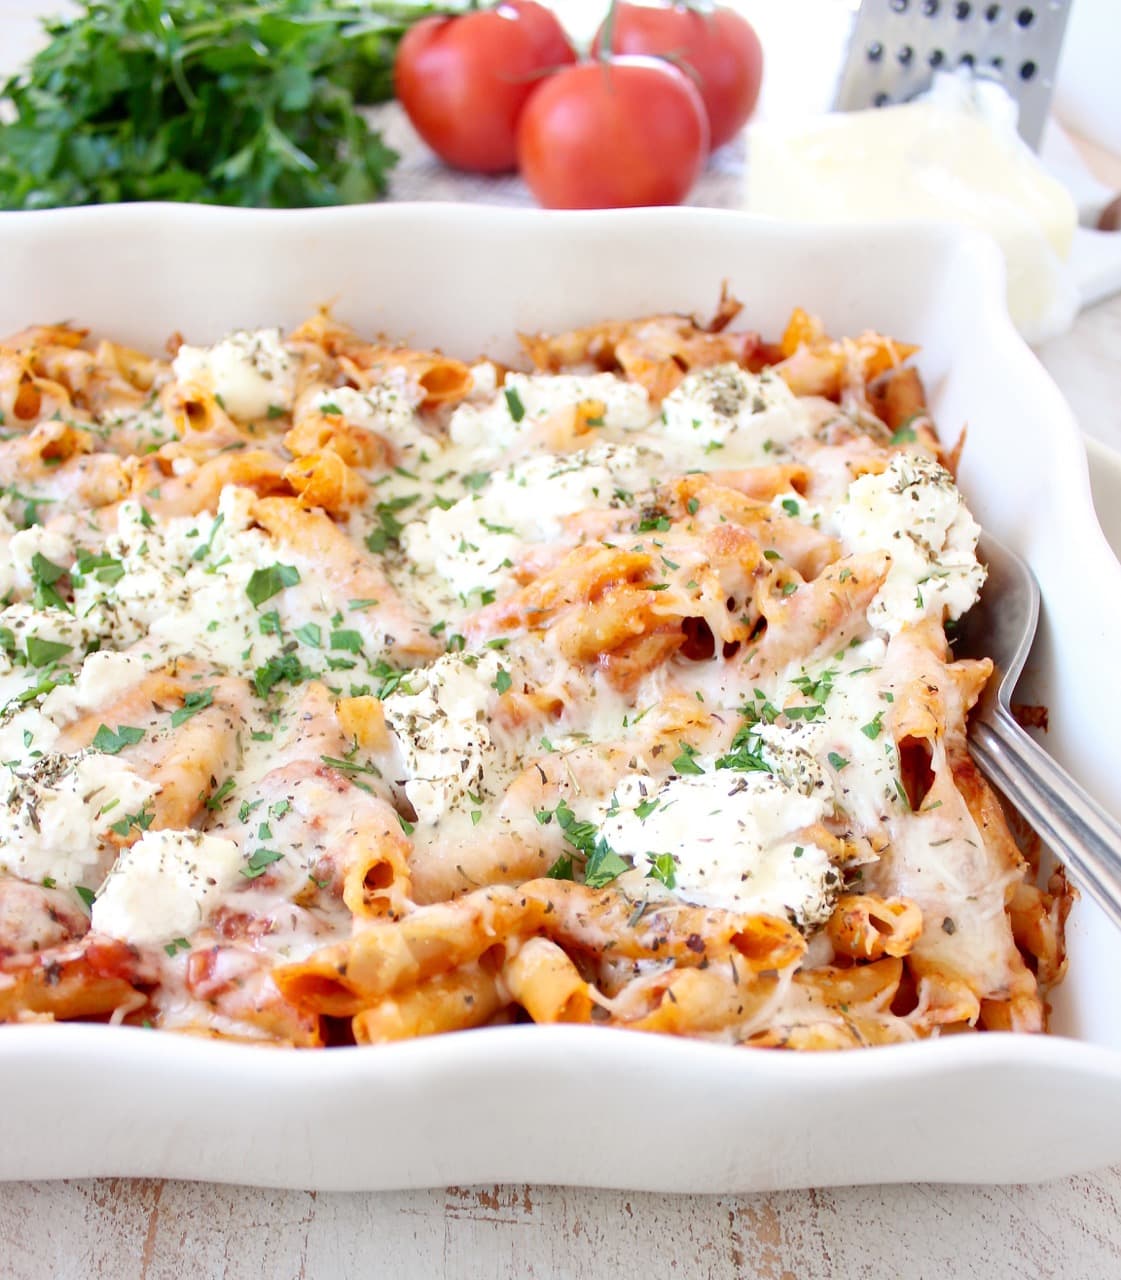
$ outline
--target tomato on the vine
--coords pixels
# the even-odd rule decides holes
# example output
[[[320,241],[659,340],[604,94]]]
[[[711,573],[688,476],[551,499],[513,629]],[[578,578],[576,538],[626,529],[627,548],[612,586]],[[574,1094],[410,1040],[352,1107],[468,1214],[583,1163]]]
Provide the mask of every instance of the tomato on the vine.
[[[431,149],[450,165],[467,170],[492,173],[513,169],[516,161],[516,129],[521,110],[545,74],[575,61],[574,53],[556,16],[546,7],[531,0],[504,0],[496,6],[456,16],[425,18],[410,29],[400,43],[395,64],[395,92],[414,127]]]
[[[537,89],[524,109],[518,131],[519,170],[540,204],[554,208],[597,208],[671,204],[682,201],[699,175],[708,153],[708,125],[701,96],[686,75],[660,59],[623,57],[577,65],[554,74]]]
[[[719,146],[734,136],[752,114],[759,95],[763,65],[762,46],[753,28],[739,13],[719,5],[703,10],[678,0],[658,5],[618,3],[599,29],[592,47],[595,54],[646,55],[668,58],[694,76],[708,115],[712,148]]]

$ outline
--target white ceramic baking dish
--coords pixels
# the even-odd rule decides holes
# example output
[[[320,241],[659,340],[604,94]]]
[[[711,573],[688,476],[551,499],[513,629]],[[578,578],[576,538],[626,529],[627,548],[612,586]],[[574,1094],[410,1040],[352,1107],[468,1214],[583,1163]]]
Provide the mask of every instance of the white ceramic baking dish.
[[[401,1188],[459,1182],[528,1181],[687,1191],[740,1191],[819,1184],[911,1180],[994,1181],[1041,1179],[1121,1161],[1121,937],[1084,901],[1070,917],[1070,976],[1056,994],[1051,1037],[963,1036],[909,1046],[804,1056],[745,1050],[602,1029],[511,1027],[462,1033],[393,1047],[298,1053],[214,1043],[132,1029],[77,1025],[0,1027],[0,1087],[6,1100],[0,1178],[109,1174],[161,1175],[324,1189]],[[1121,572],[1094,518],[1084,451],[1068,408],[1005,316],[999,256],[987,243],[938,227],[795,229],[717,211],[683,210],[571,215],[428,204],[278,214],[153,205],[0,216],[0,332],[65,317],[153,350],[174,330],[203,342],[234,326],[291,325],[328,300],[344,320],[464,354],[515,354],[513,333],[656,310],[711,310],[726,279],[753,327],[775,335],[795,303],[819,314],[836,334],[873,327],[924,345],[920,360],[945,436],[970,428],[960,480],[979,518],[1031,560],[1044,590],[1044,619],[1023,695],[1050,708],[1049,747],[1102,802],[1119,814]]]

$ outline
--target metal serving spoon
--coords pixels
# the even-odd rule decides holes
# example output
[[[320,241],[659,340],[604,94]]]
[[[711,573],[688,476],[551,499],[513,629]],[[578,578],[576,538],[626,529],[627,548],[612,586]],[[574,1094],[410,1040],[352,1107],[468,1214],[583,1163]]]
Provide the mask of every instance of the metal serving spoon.
[[[973,713],[970,734],[971,749],[978,765],[1061,859],[1075,884],[1091,896],[1117,926],[1121,928],[1121,825],[1102,809],[1013,718],[1009,703],[1036,633],[1041,593],[1026,561],[987,533],[981,539],[978,556],[988,564],[989,575],[977,605],[962,619],[954,649],[958,657],[992,657],[999,683],[992,679]]]

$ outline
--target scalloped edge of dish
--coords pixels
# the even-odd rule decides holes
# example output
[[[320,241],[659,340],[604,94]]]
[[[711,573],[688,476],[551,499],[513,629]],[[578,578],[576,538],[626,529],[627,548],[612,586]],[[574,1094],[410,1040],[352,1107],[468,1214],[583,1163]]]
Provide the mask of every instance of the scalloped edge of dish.
[[[782,1055],[587,1028],[495,1028],[382,1049],[300,1054],[95,1026],[5,1028],[0,1051],[0,1078],[25,1105],[11,1109],[0,1178],[123,1175],[171,1176],[319,1189],[389,1189],[462,1182],[531,1181],[682,1191],[746,1191],[843,1182],[1031,1180],[1067,1174],[1121,1160],[1121,1023],[1088,1040],[991,1034],[846,1054]],[[1039,463],[1090,571],[1121,599],[1121,570],[1095,520],[1082,440],[1060,395],[1012,327],[1003,304],[1003,268],[994,246],[979,237],[928,225],[883,229],[790,227],[736,213],[690,209],[580,215],[423,205],[289,212],[134,206],[2,215],[0,240],[28,269],[45,242],[65,250],[54,271],[75,270],[90,253],[106,251],[128,264],[147,241],[169,255],[182,247],[259,240],[279,251],[302,243],[424,236],[498,246],[525,238],[540,251],[645,254],[651,261],[686,242],[712,277],[712,242],[769,244],[807,272],[842,255],[873,264],[884,256],[937,255],[971,286],[963,322],[985,336],[986,355],[1040,420]],[[1088,967],[1118,948],[1094,906],[1081,903],[1071,920],[1080,994],[1063,1018],[1076,1024],[1094,998]],[[994,529],[1006,538],[1007,495],[993,492]],[[1028,522],[1012,542],[1052,557]],[[689,264],[675,263],[674,289],[688,292]],[[811,303],[792,286],[783,304]]]

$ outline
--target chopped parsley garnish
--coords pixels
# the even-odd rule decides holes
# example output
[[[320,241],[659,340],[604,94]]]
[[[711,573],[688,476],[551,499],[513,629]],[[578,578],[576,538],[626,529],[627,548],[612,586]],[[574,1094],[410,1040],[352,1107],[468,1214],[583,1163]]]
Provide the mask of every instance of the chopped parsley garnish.
[[[183,706],[172,713],[171,720],[171,728],[177,728],[191,718],[213,704],[214,687],[204,689],[190,692],[185,695]]]
[[[624,872],[631,869],[630,864],[618,855],[599,834],[595,824],[587,821],[579,821],[570,806],[562,798],[553,810],[538,810],[535,815],[539,823],[546,826],[555,819],[563,833],[566,841],[583,861],[584,882],[588,887],[599,888],[611,882]],[[555,861],[546,874],[553,879],[574,879],[574,854],[565,853]]]
[[[27,652],[28,662],[35,667],[45,667],[55,662],[71,652],[73,646],[59,642],[42,639],[32,636],[27,639]]]
[[[521,422],[526,412],[524,405],[516,388],[507,386],[504,390],[504,395],[511,418],[516,423]]]
[[[92,553],[84,552],[79,555],[76,566],[78,573],[84,576],[93,575],[98,581],[107,585],[114,585],[124,576],[125,570],[121,561],[108,553]]]
[[[831,766],[836,770],[840,771],[847,767],[850,762],[838,753],[830,750],[827,757]]]
[[[34,552],[31,562],[31,576],[35,589],[33,601],[35,608],[40,609],[52,607],[61,609],[67,612],[72,612],[71,607],[54,586],[67,572],[65,568],[49,560],[39,552]]]
[[[206,543],[196,549],[192,555],[192,560],[198,562],[206,558],[210,551],[215,537],[224,522],[224,515],[220,512],[216,517],[211,527],[210,533]]]
[[[259,697],[266,698],[275,686],[282,681],[298,685],[313,674],[300,660],[295,653],[290,652],[271,658],[264,664],[255,670],[253,680],[254,688]]]
[[[667,515],[655,509],[648,509],[643,512],[637,527],[639,533],[656,531],[661,532],[669,531],[671,527],[671,521]]]
[[[246,587],[246,594],[256,608],[264,602],[288,587],[298,584],[301,580],[298,569],[294,566],[275,563],[271,566],[255,570],[250,577]]]
[[[651,865],[646,878],[652,878],[658,880],[667,888],[673,890],[676,886],[676,861],[672,853],[663,853],[658,855],[647,854],[651,861]]]
[[[235,781],[234,777],[228,777],[211,794],[205,801],[206,808],[211,811],[217,811],[235,788]]]
[[[882,729],[882,720],[884,713],[881,709],[870,722],[861,727],[861,732],[870,739],[874,740],[879,737]]]
[[[164,950],[169,957],[174,957],[180,951],[189,951],[191,945],[188,939],[181,937],[177,937],[164,946]]]
[[[696,760],[697,753],[696,749],[683,741],[678,741],[682,752],[672,761],[672,768],[678,775],[700,775],[704,773],[704,769]]]
[[[758,719],[751,718],[745,721],[736,732],[728,752],[717,759],[715,767],[719,770],[734,770],[748,772],[773,772],[771,765],[765,760],[762,754],[763,743],[756,733]]]
[[[143,739],[145,732],[143,728],[128,726],[119,726],[116,731],[101,723],[92,741],[92,747],[96,750],[108,754],[114,755],[120,752],[125,746],[134,745]]]
[[[354,630],[343,629],[332,631],[330,637],[330,649],[356,653],[361,652],[363,642],[361,634]]]
[[[800,505],[795,499],[787,498],[782,500],[781,505],[786,514],[792,517],[798,517],[800,513]]]
[[[323,647],[321,626],[314,623],[307,623],[295,629],[294,634],[303,644],[319,649]]]
[[[88,910],[92,908],[96,895],[94,891],[85,886],[79,885],[75,885],[75,891]]]
[[[372,674],[382,682],[378,688],[375,695],[378,699],[383,701],[398,689],[403,681],[410,672],[406,669],[395,669],[383,660],[379,660],[373,669]]]
[[[154,818],[154,815],[148,806],[148,802],[145,802],[141,809],[135,813],[126,815],[121,819],[111,825],[111,830],[123,838],[127,838],[133,828],[143,832],[149,829]]]
[[[258,624],[261,634],[282,634],[282,630],[281,623],[278,611],[271,610],[259,615]]]
[[[572,854],[564,853],[556,859],[546,872],[548,878],[571,881],[575,879],[574,868],[574,860]]]
[[[380,554],[399,544],[400,537],[405,525],[397,519],[397,513],[406,509],[418,501],[420,495],[414,494],[399,497],[378,503],[373,511],[378,524],[365,539],[365,545],[373,553]]]
[[[282,852],[265,848],[258,848],[249,856],[246,866],[240,869],[240,874],[249,880],[260,877],[270,865],[278,861],[284,856]]]
[[[495,689],[501,696],[512,687],[512,680],[509,674],[504,668],[500,666],[491,687]]]

